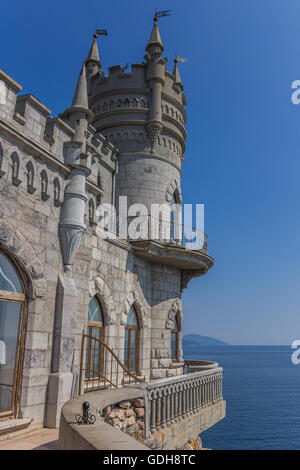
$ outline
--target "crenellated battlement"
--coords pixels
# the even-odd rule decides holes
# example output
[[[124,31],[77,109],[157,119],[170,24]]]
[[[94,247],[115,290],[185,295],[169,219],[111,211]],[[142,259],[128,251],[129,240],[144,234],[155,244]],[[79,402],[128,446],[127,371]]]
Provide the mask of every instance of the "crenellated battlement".
[[[65,144],[71,141],[76,132],[69,122],[62,118],[51,116],[51,110],[32,94],[18,95],[22,88],[19,84],[2,70],[0,70],[0,128],[2,137],[0,139],[0,178],[3,183],[25,192],[33,199],[39,199],[42,203],[56,207],[61,206],[70,169],[65,160]],[[87,149],[91,157],[91,172],[87,180],[86,188],[89,201],[92,200],[96,208],[98,198],[104,195],[107,202],[111,202],[112,182],[112,175],[115,170],[118,150],[115,145],[108,141],[106,136],[100,133],[90,124],[88,128],[87,139]]]

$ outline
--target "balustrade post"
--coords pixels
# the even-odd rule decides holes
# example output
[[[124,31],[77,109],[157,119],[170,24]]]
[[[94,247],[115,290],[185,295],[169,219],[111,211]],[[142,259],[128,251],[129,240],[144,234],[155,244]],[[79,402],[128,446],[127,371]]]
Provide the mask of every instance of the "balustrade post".
[[[156,399],[154,395],[152,395],[150,405],[150,430],[152,434],[156,432],[157,431],[156,424]]]
[[[159,429],[157,428],[161,427],[161,399],[158,395],[158,397],[156,401],[156,428]]]
[[[222,369],[219,368],[217,372],[211,371],[203,372],[192,374],[188,377],[185,375],[177,377],[179,379],[171,378],[166,380],[166,384],[161,383],[157,384],[151,389],[151,383],[149,384],[148,393],[148,410],[147,433],[155,434],[159,429],[163,429],[197,413],[202,409],[212,405],[222,399]]]
[[[182,417],[182,392],[179,388],[178,395],[178,419],[180,422],[183,418]]]
[[[166,424],[166,397],[164,393],[161,399],[161,428],[164,429],[167,427]]]
[[[170,422],[171,424],[175,424],[175,409],[176,403],[175,405],[176,396],[176,392],[173,392],[171,395],[170,400],[171,398],[170,409]]]
[[[170,391],[168,391],[166,397],[166,425],[167,427],[170,426],[171,422],[170,421],[170,406],[171,398]]]
[[[186,416],[189,417],[190,415],[190,390],[189,385],[188,383],[185,393],[186,391],[185,395],[186,401]]]
[[[186,418],[187,414],[187,390],[185,386],[183,386],[182,393],[182,417],[183,419]]]

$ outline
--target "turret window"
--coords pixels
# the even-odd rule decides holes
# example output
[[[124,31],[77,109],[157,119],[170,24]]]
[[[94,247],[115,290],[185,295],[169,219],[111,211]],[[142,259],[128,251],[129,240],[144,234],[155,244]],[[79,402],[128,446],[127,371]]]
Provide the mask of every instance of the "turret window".
[[[54,200],[54,202],[55,206],[59,206],[61,205],[60,196],[60,183],[57,177],[56,177],[53,182]]]
[[[49,198],[48,191],[48,178],[47,174],[45,170],[42,170],[41,175],[41,197],[43,201],[45,201]]]
[[[89,213],[89,225],[92,226],[94,225],[95,216],[95,212],[94,201],[91,199],[90,198],[88,207]]]
[[[173,326],[171,332],[171,354],[172,362],[179,362],[179,333],[178,320],[177,318],[178,314],[177,314],[174,319]]]
[[[33,194],[36,190],[36,188],[34,186],[34,168],[32,162],[28,162],[26,165],[27,186],[27,192],[31,194]]]
[[[20,164],[18,154],[15,152],[13,152],[11,156],[12,168],[12,184],[18,187],[21,182],[22,181],[18,179],[19,173],[19,168]]]

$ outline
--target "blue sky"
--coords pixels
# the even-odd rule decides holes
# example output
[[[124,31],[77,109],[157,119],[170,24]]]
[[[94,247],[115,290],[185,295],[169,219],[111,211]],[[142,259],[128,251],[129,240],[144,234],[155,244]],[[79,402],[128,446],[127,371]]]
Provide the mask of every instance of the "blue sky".
[[[159,26],[171,70],[175,53],[188,59],[188,63],[180,66],[187,96],[188,136],[182,183],[185,203],[205,203],[205,230],[208,234],[210,252],[215,259],[215,265],[206,276],[193,280],[184,294],[184,330],[217,337],[233,344],[289,344],[300,337],[300,255],[299,251],[300,231],[299,207],[300,175],[300,107],[291,103],[291,83],[300,78],[300,4],[298,0],[191,0],[165,0],[160,4],[149,0],[71,1],[57,1],[45,2],[29,0],[25,2],[12,0],[2,4],[0,37],[1,67],[23,86],[23,93],[32,93],[51,109],[54,115],[64,110],[70,103],[81,64],[86,57],[95,27],[108,29],[110,35],[100,39],[100,55],[105,69],[110,65],[141,62],[151,29],[154,8],[172,10],[171,17],[160,19]]]

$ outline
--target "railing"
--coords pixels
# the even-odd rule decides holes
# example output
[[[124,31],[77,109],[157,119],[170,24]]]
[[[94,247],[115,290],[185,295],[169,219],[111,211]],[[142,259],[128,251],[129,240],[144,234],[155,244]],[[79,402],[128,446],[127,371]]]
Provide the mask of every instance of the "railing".
[[[126,367],[115,354],[104,342],[97,338],[84,333],[82,335],[81,359],[80,366],[79,389],[79,395],[81,394],[83,382],[84,384],[84,392],[86,392],[109,388],[118,388],[127,385],[141,383],[145,383],[145,378],[140,378]]]
[[[201,251],[208,254],[208,236],[201,230],[170,219],[162,220],[150,215],[138,216],[139,222],[139,223],[131,224],[138,217],[136,216],[121,217],[112,212],[106,211],[107,215],[100,218],[98,225],[99,228],[111,234],[116,237],[130,241],[143,240],[152,240],[161,243],[173,245],[192,250]]]
[[[160,380],[147,384],[146,391],[146,395],[148,400],[149,414],[149,418],[146,422],[145,431],[145,437],[167,427],[193,415],[202,409],[207,407],[222,400],[222,368],[218,367],[210,370]]]
[[[198,360],[184,360],[184,369],[186,374],[208,370],[214,369],[219,367],[219,365],[217,362]]]

